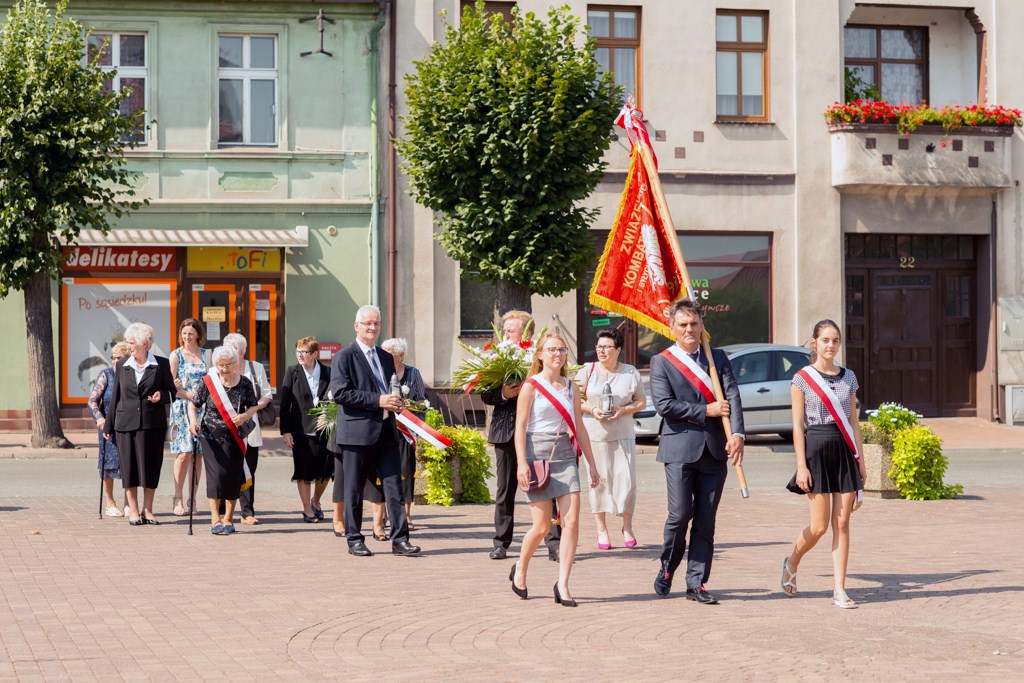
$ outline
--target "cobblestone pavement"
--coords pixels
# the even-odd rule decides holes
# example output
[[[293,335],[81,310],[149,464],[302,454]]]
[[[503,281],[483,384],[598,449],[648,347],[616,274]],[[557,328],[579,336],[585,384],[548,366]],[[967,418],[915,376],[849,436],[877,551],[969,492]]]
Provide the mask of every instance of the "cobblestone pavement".
[[[779,564],[807,519],[806,502],[780,488],[777,478],[791,467],[790,455],[770,455],[748,467],[752,496],[742,501],[731,478],[720,510],[714,571],[709,588],[723,600],[720,606],[697,605],[676,592],[662,600],[652,590],[664,514],[664,486],[651,459],[645,457],[637,519],[638,549],[596,550],[592,516],[583,515],[580,548],[571,584],[578,609],[559,608],[550,597],[557,567],[541,556],[530,566],[528,602],[512,595],[507,578],[511,561],[490,561],[491,506],[416,507],[422,557],[393,557],[387,544],[368,541],[379,554],[369,558],[350,557],[329,524],[302,524],[285,459],[269,459],[259,468],[261,527],[243,527],[232,537],[212,537],[203,518],[188,537],[186,520],[168,515],[163,483],[156,510],[161,527],[130,527],[121,519],[97,519],[96,496],[81,493],[55,473],[72,473],[95,490],[94,463],[82,461],[5,462],[0,471],[0,681],[113,680],[544,680],[786,679],[1017,680],[1024,665],[1024,547],[1018,541],[1024,520],[1018,488],[1024,457],[1001,459],[984,486],[970,486],[964,499],[926,503],[869,499],[854,517],[848,588],[861,607],[847,612],[830,605],[831,565],[827,537],[800,565],[800,595],[788,600],[779,592]],[[16,484],[33,478],[51,482],[51,493]],[[517,533],[525,532],[526,505],[519,505]]]

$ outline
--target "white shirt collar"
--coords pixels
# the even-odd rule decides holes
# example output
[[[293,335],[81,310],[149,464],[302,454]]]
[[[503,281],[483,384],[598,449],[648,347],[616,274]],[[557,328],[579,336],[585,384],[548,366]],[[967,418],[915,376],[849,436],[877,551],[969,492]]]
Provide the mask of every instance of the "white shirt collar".
[[[320,363],[315,361],[312,372],[306,370],[305,366],[301,366],[308,380],[314,380],[319,381],[320,371]]]
[[[371,347],[366,345],[358,339],[356,339],[356,342],[360,348],[364,356],[365,356],[372,350],[377,347]]]
[[[129,355],[124,364],[137,371],[142,371],[146,367],[151,366],[156,366],[157,362],[154,354],[150,350],[146,362],[140,366],[137,362],[136,358],[132,355]]]

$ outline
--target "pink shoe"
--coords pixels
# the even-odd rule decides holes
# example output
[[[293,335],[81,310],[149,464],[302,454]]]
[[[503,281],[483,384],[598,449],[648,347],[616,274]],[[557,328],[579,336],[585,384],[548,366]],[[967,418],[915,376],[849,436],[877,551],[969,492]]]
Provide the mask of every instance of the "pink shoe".
[[[637,546],[638,542],[635,538],[631,540],[625,540],[625,533],[623,527],[622,532],[624,540],[624,546],[627,548],[633,548]]]
[[[610,550],[613,546],[609,543],[601,543],[600,539],[601,535],[599,531],[597,538],[597,545],[600,550]]]

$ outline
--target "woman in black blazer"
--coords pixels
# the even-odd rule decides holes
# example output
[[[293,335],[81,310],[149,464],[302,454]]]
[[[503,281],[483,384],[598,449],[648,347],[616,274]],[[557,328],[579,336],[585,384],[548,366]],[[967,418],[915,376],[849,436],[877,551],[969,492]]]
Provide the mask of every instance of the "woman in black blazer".
[[[316,417],[309,414],[309,410],[328,397],[331,372],[330,367],[318,361],[319,344],[313,336],[299,338],[296,345],[297,364],[287,368],[280,392],[280,428],[286,447],[292,449],[294,467],[292,481],[296,482],[303,509],[303,520],[308,523],[316,523],[324,518],[320,499],[329,482],[333,472],[333,458],[326,446],[326,435],[316,431]]]
[[[153,344],[153,328],[145,323],[136,322],[126,327],[124,339],[131,351],[129,357],[117,363],[114,370],[114,388],[104,427],[104,433],[107,438],[114,437],[120,454],[122,481],[129,507],[129,525],[158,524],[153,514],[152,506],[162,467],[166,432],[168,424],[167,409],[176,392],[168,358],[154,356],[150,350]],[[145,489],[141,514],[138,502],[137,489],[140,485]]]

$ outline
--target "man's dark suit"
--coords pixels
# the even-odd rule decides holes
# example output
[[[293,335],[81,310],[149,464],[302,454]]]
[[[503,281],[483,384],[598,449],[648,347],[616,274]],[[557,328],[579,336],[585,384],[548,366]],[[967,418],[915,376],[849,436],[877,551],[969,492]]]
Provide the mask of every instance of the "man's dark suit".
[[[296,475],[301,475],[300,480],[309,481],[331,477],[330,467],[334,463],[319,435],[315,438],[306,435],[317,434],[316,425],[317,417],[308,413],[314,406],[314,401],[304,367],[300,364],[295,364],[286,370],[280,392],[280,431],[282,435],[289,434],[294,438],[296,457],[304,456],[316,462],[296,464]],[[318,401],[327,400],[332,368],[318,361],[320,376],[317,392]],[[319,464],[319,473],[317,469],[314,463]]]
[[[652,358],[650,375],[651,395],[658,414],[664,418],[658,452],[657,461],[665,464],[668,504],[668,515],[664,529],[664,544],[661,558],[664,569],[673,576],[685,553],[687,525],[693,520],[686,576],[687,589],[698,589],[708,581],[713,558],[715,522],[717,511],[727,474],[726,438],[721,418],[707,416],[707,400],[665,356],[657,355]],[[743,434],[743,421],[739,390],[726,354],[718,349],[711,349],[725,394],[730,406],[731,426],[735,434]],[[697,363],[707,371],[709,367],[704,352],[700,349]]]
[[[167,357],[154,356],[157,366],[146,366],[140,382],[136,382],[135,370],[122,360],[114,367],[114,383],[112,396],[103,430],[105,434],[115,436],[121,460],[122,483],[125,488],[158,488],[163,458],[163,451],[168,423],[167,408],[176,392]],[[159,391],[161,399],[155,404],[146,398]]]
[[[363,542],[362,528],[363,487],[368,473],[374,471],[382,483],[393,531],[391,538],[393,545],[408,540],[408,528],[401,485],[400,456],[398,446],[399,436],[394,415],[388,411],[386,419],[379,402],[382,391],[366,356],[356,341],[335,355],[331,366],[330,390],[334,400],[339,406],[335,441],[341,451],[336,457],[336,473],[340,461],[344,482],[340,488],[336,474],[333,502],[340,503],[344,499],[345,530],[349,546]],[[393,356],[377,347],[373,348],[383,373],[384,390],[395,371]]]
[[[487,440],[495,446],[496,489],[495,496],[495,533],[493,544],[495,548],[508,548],[513,540],[515,499],[518,488],[518,463],[515,448],[514,440],[518,395],[511,398],[505,398],[502,393],[502,386],[482,392],[481,397],[484,403],[493,407]],[[553,524],[545,543],[549,550],[557,550],[560,538],[560,526]]]

